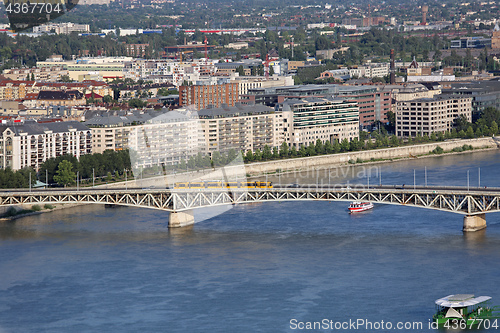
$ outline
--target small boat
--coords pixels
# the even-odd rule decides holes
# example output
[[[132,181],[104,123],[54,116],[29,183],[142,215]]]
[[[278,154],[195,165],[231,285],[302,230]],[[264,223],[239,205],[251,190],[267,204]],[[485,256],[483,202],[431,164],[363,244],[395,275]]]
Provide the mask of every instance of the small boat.
[[[373,208],[374,207],[372,203],[370,202],[360,202],[354,201],[349,205],[348,209],[350,213],[365,211]]]
[[[446,296],[435,301],[437,310],[433,318],[433,323],[439,327],[451,328],[455,329],[460,328],[475,328],[480,329],[488,327],[487,329],[493,326],[498,328],[500,323],[498,321],[499,316],[498,307],[492,307],[489,303],[492,297],[486,296],[480,296],[476,297],[472,294],[458,294]]]

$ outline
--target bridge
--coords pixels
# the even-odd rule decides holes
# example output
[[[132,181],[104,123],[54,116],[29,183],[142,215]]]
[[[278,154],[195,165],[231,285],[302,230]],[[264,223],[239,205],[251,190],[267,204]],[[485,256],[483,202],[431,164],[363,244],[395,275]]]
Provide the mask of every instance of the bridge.
[[[106,189],[86,188],[82,189],[14,190],[0,192],[0,206],[19,205],[82,203],[131,206],[162,210],[170,212],[169,227],[183,227],[194,223],[193,209],[222,205],[277,201],[295,201],[299,200],[314,201],[366,201],[377,203],[418,207],[456,213],[464,215],[463,231],[476,231],[486,228],[485,214],[491,212],[500,212],[500,188],[435,187],[412,186],[408,188],[403,185],[389,185],[353,188],[345,185],[292,185],[294,186],[256,189],[235,188],[225,189],[196,189],[178,190],[147,188],[149,189],[127,188]]]

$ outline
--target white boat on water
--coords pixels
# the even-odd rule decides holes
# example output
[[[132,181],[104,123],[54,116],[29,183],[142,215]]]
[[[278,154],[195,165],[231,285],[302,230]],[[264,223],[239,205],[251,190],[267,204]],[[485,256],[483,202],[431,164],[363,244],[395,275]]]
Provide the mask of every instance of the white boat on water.
[[[362,202],[354,201],[349,205],[348,209],[350,213],[365,211],[373,208],[374,207],[372,203],[370,202]]]

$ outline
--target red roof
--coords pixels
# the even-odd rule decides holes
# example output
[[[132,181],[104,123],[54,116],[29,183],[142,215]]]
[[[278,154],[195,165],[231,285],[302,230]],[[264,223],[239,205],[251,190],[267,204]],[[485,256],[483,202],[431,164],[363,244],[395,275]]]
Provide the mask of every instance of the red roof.
[[[24,99],[25,100],[36,100],[38,96],[38,93],[27,93]]]
[[[95,99],[100,99],[104,98],[100,95],[96,93],[88,93],[90,94],[85,94],[85,98],[88,99],[92,97]]]

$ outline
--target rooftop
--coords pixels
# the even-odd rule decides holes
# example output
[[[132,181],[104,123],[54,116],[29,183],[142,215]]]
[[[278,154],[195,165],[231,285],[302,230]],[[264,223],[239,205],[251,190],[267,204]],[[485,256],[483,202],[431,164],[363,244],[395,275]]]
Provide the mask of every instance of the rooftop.
[[[218,108],[214,108],[202,109],[198,111],[199,118],[201,119],[222,118],[244,116],[257,115],[261,114],[272,113],[276,111],[272,108],[264,105],[255,104],[257,105],[246,105],[238,104],[233,107],[229,106],[226,106]]]

